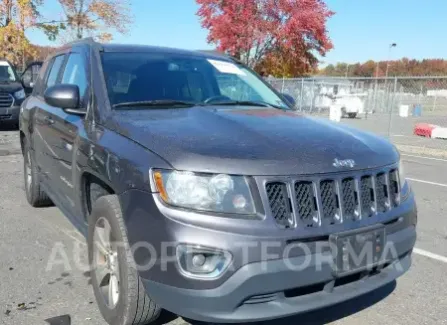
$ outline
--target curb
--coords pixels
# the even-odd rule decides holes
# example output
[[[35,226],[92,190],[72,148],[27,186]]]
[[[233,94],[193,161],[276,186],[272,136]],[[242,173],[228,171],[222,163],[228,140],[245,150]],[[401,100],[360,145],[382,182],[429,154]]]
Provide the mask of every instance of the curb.
[[[430,157],[437,158],[447,159],[447,150],[431,148],[418,146],[396,144],[396,146],[401,153],[412,154],[413,154]]]

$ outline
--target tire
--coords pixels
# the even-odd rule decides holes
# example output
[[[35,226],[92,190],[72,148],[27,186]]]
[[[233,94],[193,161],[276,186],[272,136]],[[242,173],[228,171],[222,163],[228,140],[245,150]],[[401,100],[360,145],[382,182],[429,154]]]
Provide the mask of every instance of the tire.
[[[348,113],[349,118],[356,118],[357,114],[358,113]]]
[[[116,195],[107,195],[101,197],[93,203],[92,212],[88,221],[88,235],[87,239],[88,247],[89,262],[91,266],[91,277],[94,293],[101,313],[106,321],[111,325],[137,325],[148,324],[154,321],[160,316],[161,308],[147,295],[135,266],[133,255],[128,242],[127,235],[119,201]],[[96,243],[98,240],[98,235],[101,224],[105,230],[107,222],[110,229],[110,247],[115,257],[109,257],[102,260],[104,265],[114,265],[117,260],[116,272],[112,270],[109,276],[101,277],[101,266],[97,262],[95,256],[99,256]],[[100,283],[105,284],[108,280],[111,287],[113,273],[119,273],[114,277],[118,279],[117,287],[119,292],[115,302],[111,301],[110,297],[110,288],[105,290],[100,288]],[[118,246],[113,244],[118,242]]]
[[[53,202],[41,188],[39,176],[31,155],[31,151],[28,143],[25,138],[24,149],[24,181],[26,197],[29,204],[34,207],[45,207],[52,206]]]

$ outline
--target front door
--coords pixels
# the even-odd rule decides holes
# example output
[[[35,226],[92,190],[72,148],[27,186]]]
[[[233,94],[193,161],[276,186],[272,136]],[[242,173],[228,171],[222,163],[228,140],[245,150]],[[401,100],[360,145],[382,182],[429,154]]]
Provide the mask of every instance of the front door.
[[[55,188],[58,192],[62,203],[77,220],[77,222],[83,221],[81,208],[78,204],[77,180],[76,178],[79,173],[76,163],[79,146],[79,136],[80,130],[84,130],[85,120],[83,116],[68,113],[61,108],[59,108],[53,111],[52,137],[50,143],[51,148],[54,153],[54,161],[52,165],[54,172],[57,176],[53,183]],[[89,97],[89,73],[86,62],[88,62],[88,50],[74,48],[68,55],[64,70],[61,76],[60,84],[73,84],[78,86],[80,99],[79,108],[87,108]]]
[[[36,94],[36,96],[32,96],[27,104],[33,106],[34,116],[33,141],[32,146],[34,150],[35,162],[40,175],[41,180],[51,188],[53,181],[57,176],[54,174],[53,169],[54,158],[57,158],[54,149],[50,143],[54,134],[52,130],[54,122],[53,112],[60,109],[51,106],[46,103],[42,94]],[[46,80],[44,81],[43,90],[56,84],[58,80],[66,56],[63,54],[53,58],[48,67],[48,73],[46,73]]]

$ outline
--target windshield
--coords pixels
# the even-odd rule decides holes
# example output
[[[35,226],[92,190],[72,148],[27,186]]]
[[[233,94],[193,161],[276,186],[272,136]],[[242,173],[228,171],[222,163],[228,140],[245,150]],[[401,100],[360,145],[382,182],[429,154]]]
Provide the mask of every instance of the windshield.
[[[177,54],[163,53],[133,53],[107,52],[102,54],[102,63],[109,96],[112,106],[118,107],[136,102],[171,101],[190,103],[198,105],[209,104],[218,105],[247,104],[251,102],[260,104],[259,107],[268,105],[281,108],[288,108],[287,104],[277,95],[256,75],[242,65],[223,60]],[[149,109],[154,105],[147,105]]]
[[[16,77],[13,69],[7,61],[0,61],[0,82],[14,82],[16,81]]]

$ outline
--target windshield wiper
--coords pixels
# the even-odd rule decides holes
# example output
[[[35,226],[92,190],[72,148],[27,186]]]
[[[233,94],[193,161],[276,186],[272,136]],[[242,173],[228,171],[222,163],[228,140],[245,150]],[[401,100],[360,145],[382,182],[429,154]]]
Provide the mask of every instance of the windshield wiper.
[[[191,107],[199,105],[201,105],[197,103],[177,100],[151,100],[149,101],[136,101],[126,102],[115,104],[111,107],[116,108],[122,108],[131,109],[135,108],[138,109],[142,107],[153,107],[168,108],[187,107]]]
[[[251,106],[268,107],[280,109],[285,109],[285,108],[278,105],[277,105],[262,101],[221,101],[223,102],[210,103],[210,105],[219,106]]]

